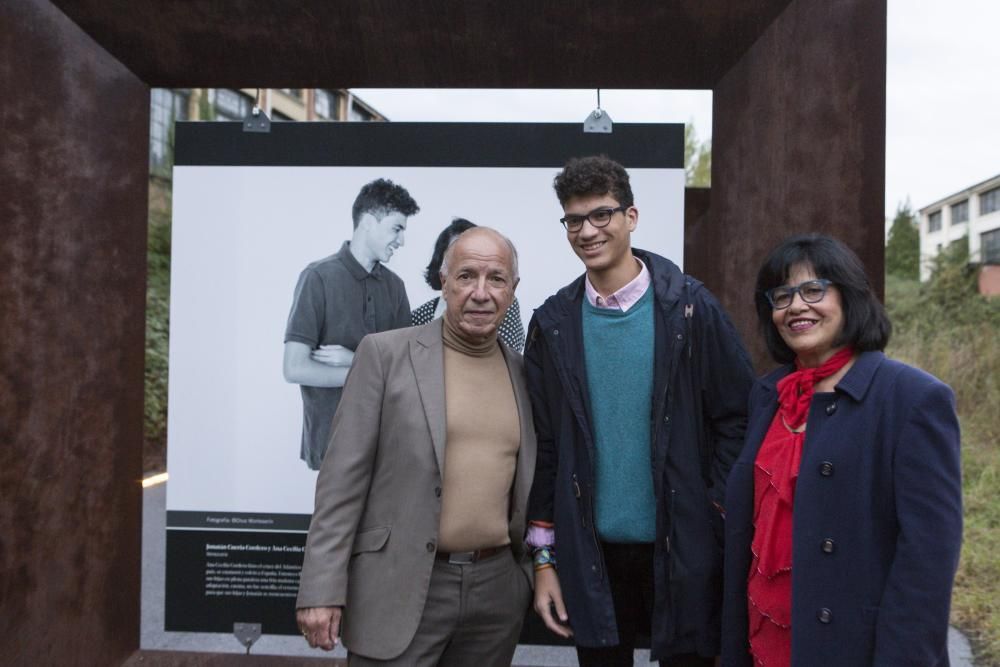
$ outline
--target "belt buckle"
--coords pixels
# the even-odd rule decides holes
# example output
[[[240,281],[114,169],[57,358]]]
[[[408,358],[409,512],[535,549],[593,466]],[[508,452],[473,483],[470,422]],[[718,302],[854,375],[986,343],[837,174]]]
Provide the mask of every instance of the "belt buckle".
[[[453,552],[449,554],[448,563],[454,565],[466,565],[475,563],[477,559],[477,552],[473,551],[467,552]]]

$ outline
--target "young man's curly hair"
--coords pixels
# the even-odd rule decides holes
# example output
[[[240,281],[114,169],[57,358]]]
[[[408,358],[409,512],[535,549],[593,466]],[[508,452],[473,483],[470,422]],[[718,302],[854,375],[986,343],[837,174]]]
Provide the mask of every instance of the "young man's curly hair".
[[[633,195],[630,185],[628,174],[623,166],[605,155],[569,159],[561,172],[555,177],[553,185],[560,203],[563,207],[572,198],[579,197],[611,195],[622,206],[629,207],[634,205]]]
[[[369,213],[379,220],[396,211],[406,217],[414,215],[420,210],[418,205],[405,188],[387,179],[377,179],[362,187],[353,205],[352,213],[354,228],[357,228],[363,215]]]

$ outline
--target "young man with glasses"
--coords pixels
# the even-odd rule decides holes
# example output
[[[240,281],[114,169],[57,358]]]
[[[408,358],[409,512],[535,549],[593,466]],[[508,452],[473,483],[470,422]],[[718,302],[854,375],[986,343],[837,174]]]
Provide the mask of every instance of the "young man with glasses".
[[[553,633],[574,638],[581,667],[631,665],[636,636],[650,636],[653,659],[668,667],[712,666],[720,644],[723,497],[726,476],[743,443],[746,401],[753,377],[750,361],[733,326],[709,291],[664,257],[631,247],[630,237],[639,219],[625,168],[605,156],[571,159],[554,181],[570,246],[584,264],[585,273],[538,308],[528,328],[525,362],[538,440],[538,457],[529,508],[529,544],[535,547],[535,608]]]

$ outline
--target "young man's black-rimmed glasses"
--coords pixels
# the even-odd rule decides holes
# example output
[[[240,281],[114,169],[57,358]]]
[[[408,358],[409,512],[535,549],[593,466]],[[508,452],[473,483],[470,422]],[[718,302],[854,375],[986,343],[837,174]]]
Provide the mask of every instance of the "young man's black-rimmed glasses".
[[[614,214],[619,211],[625,212],[629,207],[625,206],[613,207],[603,207],[597,208],[584,215],[571,214],[559,219],[568,232],[578,232],[587,220],[596,228],[603,228],[609,224]]]
[[[826,292],[832,281],[825,279],[813,279],[802,283],[796,286],[779,286],[766,291],[765,295],[773,309],[780,310],[787,308],[792,304],[795,294],[799,294],[804,302],[810,304],[820,302],[825,296]]]

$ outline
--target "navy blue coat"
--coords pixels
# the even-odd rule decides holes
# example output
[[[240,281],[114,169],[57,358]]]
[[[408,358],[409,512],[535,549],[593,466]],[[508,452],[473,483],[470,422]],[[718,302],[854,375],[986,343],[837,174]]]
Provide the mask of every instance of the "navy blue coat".
[[[652,653],[654,660],[684,652],[718,655],[721,622],[722,517],[712,503],[721,504],[728,472],[742,445],[746,419],[746,401],[753,379],[752,368],[738,335],[713,296],[699,282],[683,274],[672,262],[656,255],[632,249],[650,270],[654,297],[654,389],[649,411],[651,423],[650,466],[656,500],[656,540],[654,552],[654,609],[652,621]],[[576,643],[582,646],[612,646],[619,643],[610,589],[594,523],[593,437],[583,350],[582,320],[583,276],[548,299],[534,314],[528,330],[525,364],[538,441],[536,471],[528,508],[528,520],[555,522],[557,571]]]
[[[792,665],[801,666],[861,667],[870,665],[931,667],[948,665],[946,639],[952,584],[959,556],[962,521],[959,430],[952,391],[935,377],[874,352],[862,353],[832,392],[816,394],[810,409],[794,503],[792,587]],[[731,472],[727,492],[723,666],[749,667],[746,583],[751,560],[754,460],[777,408],[777,382],[792,370],[786,366],[757,381],[751,395],[747,443]]]

